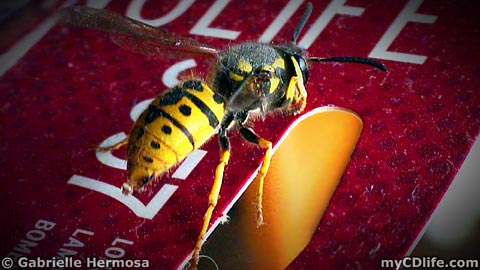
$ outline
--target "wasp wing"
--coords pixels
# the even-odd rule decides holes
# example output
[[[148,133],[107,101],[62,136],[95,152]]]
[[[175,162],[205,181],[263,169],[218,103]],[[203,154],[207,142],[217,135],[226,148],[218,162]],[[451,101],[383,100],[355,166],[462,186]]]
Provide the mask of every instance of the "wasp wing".
[[[228,102],[228,108],[233,111],[239,111],[247,109],[254,109],[258,108],[260,103],[261,103],[261,97],[251,92],[245,90],[239,89],[232,95]]]
[[[263,89],[261,84],[253,82],[256,80],[257,76],[250,74],[247,77],[239,87],[239,88],[235,90],[231,97],[229,98],[227,107],[232,111],[241,111],[246,109],[251,110],[260,109],[263,118],[268,107],[268,103],[264,93],[265,93],[265,89]]]
[[[63,9],[57,13],[59,23],[101,30],[110,33],[112,41],[118,45],[131,51],[146,55],[159,55],[166,56],[165,52],[175,51],[185,54],[197,54],[215,57],[217,56],[217,50],[206,45],[204,45],[192,39],[175,34],[159,28],[154,27],[110,11],[82,6],[74,6]]]

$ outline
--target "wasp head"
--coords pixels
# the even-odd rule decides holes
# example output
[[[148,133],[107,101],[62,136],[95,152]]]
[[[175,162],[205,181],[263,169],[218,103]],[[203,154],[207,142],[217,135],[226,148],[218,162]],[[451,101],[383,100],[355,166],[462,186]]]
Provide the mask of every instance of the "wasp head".
[[[275,68],[270,65],[264,65],[254,68],[243,81],[239,89],[229,100],[229,109],[233,111],[248,110],[260,109],[263,116],[268,110],[271,105],[272,95],[278,87],[282,79],[280,77],[275,70]]]

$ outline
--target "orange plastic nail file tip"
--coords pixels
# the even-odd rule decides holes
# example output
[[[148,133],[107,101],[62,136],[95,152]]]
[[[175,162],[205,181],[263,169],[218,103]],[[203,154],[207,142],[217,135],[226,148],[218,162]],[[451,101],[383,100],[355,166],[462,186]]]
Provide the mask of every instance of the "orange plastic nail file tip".
[[[229,224],[221,226],[210,237],[205,250],[206,255],[211,254],[221,269],[255,269],[284,270],[303,249],[310,240],[342,176],[362,130],[362,122],[358,115],[350,111],[336,107],[320,107],[297,119],[282,137],[272,158],[271,165],[265,180],[263,203],[264,219],[266,224],[258,228],[255,224],[256,210],[254,203],[259,183],[253,182],[242,196],[235,207]]]

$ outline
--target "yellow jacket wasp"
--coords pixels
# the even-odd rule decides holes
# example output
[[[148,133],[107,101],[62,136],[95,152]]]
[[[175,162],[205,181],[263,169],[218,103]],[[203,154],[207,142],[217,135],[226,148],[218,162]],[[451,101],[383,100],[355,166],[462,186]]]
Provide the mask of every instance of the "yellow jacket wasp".
[[[207,82],[197,79],[184,81],[158,95],[136,121],[128,137],[123,141],[103,150],[111,150],[127,144],[127,180],[122,186],[122,191],[127,195],[137,190],[184,159],[192,151],[198,148],[217,132],[220,146],[220,159],[217,166],[207,208],[202,227],[195,245],[191,261],[191,268],[196,269],[200,252],[209,223],[219,195],[225,167],[228,163],[230,156],[230,146],[227,131],[233,122],[238,126],[240,135],[247,141],[266,150],[261,166],[256,177],[259,182],[256,205],[257,209],[257,225],[263,224],[262,205],[263,179],[268,170],[272,152],[272,143],[256,134],[251,128],[244,126],[252,111],[260,111],[262,118],[274,110],[290,114],[302,113],[306,105],[307,93],[305,85],[308,79],[310,64],[314,62],[354,62],[370,65],[385,71],[384,65],[370,59],[354,57],[336,57],[330,58],[308,57],[295,43],[312,10],[312,6],[309,2],[307,7],[293,34],[292,41],[285,45],[266,44],[252,41],[244,42],[223,50],[218,50],[199,43],[192,39],[184,37],[153,27],[106,10],[101,10],[85,7],[72,7],[62,10],[59,14],[62,23],[102,30],[110,33],[113,42],[120,46],[142,54],[174,53],[202,55],[216,60],[212,78]]]

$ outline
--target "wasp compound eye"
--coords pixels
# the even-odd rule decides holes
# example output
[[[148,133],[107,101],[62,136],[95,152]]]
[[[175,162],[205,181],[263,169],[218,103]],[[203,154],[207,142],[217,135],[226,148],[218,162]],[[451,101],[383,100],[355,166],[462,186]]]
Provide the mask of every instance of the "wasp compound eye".
[[[297,62],[298,62],[300,69],[301,70],[304,82],[305,84],[308,80],[308,74],[309,76],[308,66],[305,59],[302,56],[295,54],[294,57]]]

